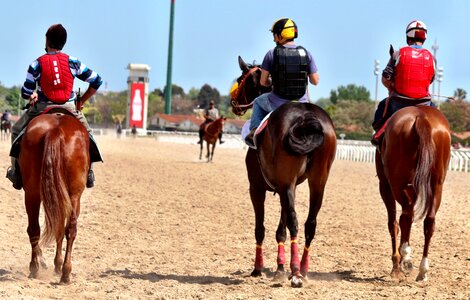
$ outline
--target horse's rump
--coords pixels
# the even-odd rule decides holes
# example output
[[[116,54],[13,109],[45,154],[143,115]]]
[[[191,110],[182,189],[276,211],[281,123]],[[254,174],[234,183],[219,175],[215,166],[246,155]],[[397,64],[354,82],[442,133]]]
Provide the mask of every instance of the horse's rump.
[[[405,107],[395,113],[386,127],[381,157],[384,165],[385,174],[392,187],[410,185],[412,186],[418,198],[415,207],[416,218],[421,219],[432,208],[433,196],[433,185],[444,181],[450,156],[450,132],[448,122],[439,110],[428,106]]]
[[[290,154],[298,156],[305,155],[310,153],[323,143],[324,139],[324,130],[321,119],[322,115],[321,110],[317,110],[315,105],[308,103],[299,103],[291,102],[282,106],[272,113],[268,125],[274,136],[282,137],[282,142],[286,151]]]
[[[88,134],[84,126],[73,116],[67,115],[45,114],[37,117],[28,124],[21,142],[21,151],[19,157],[19,161],[24,183],[25,196],[38,194],[44,207],[46,221],[44,233],[41,238],[43,245],[62,236],[72,211],[72,205],[71,196],[75,197],[83,192],[85,186],[90,160],[88,151],[89,147],[89,141]]]

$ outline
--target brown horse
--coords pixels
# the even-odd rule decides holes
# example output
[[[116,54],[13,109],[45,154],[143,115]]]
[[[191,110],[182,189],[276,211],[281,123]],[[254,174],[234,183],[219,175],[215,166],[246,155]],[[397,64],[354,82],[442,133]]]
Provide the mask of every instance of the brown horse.
[[[28,226],[27,230],[32,248],[32,253],[30,265],[30,277],[37,278],[42,253],[40,246],[45,246],[54,239],[57,247],[54,262],[56,274],[62,273],[60,283],[69,283],[72,266],[71,261],[72,248],[77,232],[77,221],[80,210],[80,199],[86,183],[88,171],[90,165],[89,148],[89,138],[86,129],[74,116],[54,113],[41,115],[32,120],[28,125],[21,141],[21,150],[19,156],[19,164],[21,168],[26,210],[28,215]],[[40,206],[42,202],[45,214],[45,227],[42,237],[40,232],[39,219]],[[62,254],[62,243],[65,236],[67,242],[64,261]]]
[[[1,140],[8,140],[10,139],[11,129],[12,126],[11,121],[7,121],[3,120],[1,123]]]
[[[207,162],[211,162],[213,158],[215,147],[220,134],[223,130],[224,121],[227,119],[223,116],[206,125],[204,131],[204,141],[206,141],[207,152],[206,156]],[[201,142],[200,147],[200,154],[199,159],[202,160],[203,142]]]
[[[296,287],[302,286],[302,278],[307,276],[309,259],[309,248],[316,232],[317,216],[321,206],[325,187],[336,150],[336,136],[333,124],[327,113],[319,107],[310,103],[296,103],[292,102],[283,105],[273,112],[264,131],[257,136],[257,150],[250,148],[245,159],[250,187],[249,191],[255,214],[255,226],[256,252],[254,268],[251,276],[260,276],[264,267],[262,246],[265,234],[264,221],[264,207],[267,190],[278,193],[280,197],[281,211],[280,221],[276,233],[278,248],[276,278],[280,279],[284,277],[286,226],[290,233],[290,241],[291,255],[290,259],[291,279],[291,286]],[[253,97],[260,94],[262,89],[259,83],[259,72],[255,70],[256,66],[248,65],[239,56],[239,64],[243,74],[237,79],[238,85],[238,91],[231,94],[237,96],[232,99],[233,111],[242,114],[244,108],[249,107],[238,105],[252,103]],[[294,205],[296,186],[307,180],[310,190],[309,211],[305,226],[305,247],[300,261],[297,241],[298,233],[298,223]]]
[[[402,277],[404,271],[410,271],[412,267],[411,258],[410,235],[411,228],[414,218],[418,220],[424,218],[424,248],[417,281],[427,280],[429,244],[435,228],[435,217],[441,202],[442,191],[450,156],[451,141],[449,125],[445,117],[438,109],[427,106],[410,106],[399,110],[391,117],[386,127],[380,151],[376,151],[376,168],[380,183],[380,192],[386,207],[388,215],[388,227],[392,242],[392,258],[393,266],[391,274],[392,278],[398,280]],[[396,201],[401,205],[402,210],[398,226],[396,218]],[[401,239],[398,245],[398,233],[401,228]]]

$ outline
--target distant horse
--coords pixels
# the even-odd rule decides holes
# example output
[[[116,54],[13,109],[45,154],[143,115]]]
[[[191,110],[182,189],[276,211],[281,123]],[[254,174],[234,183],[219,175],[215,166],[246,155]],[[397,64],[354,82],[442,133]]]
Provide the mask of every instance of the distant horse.
[[[11,132],[11,128],[12,126],[11,121],[9,121],[3,120],[1,123],[1,140],[9,140]]]
[[[285,277],[284,265],[286,260],[284,246],[286,239],[286,226],[289,230],[290,234],[291,259],[290,263],[291,275],[291,286],[296,287],[302,287],[302,278],[307,276],[309,259],[309,248],[314,237],[317,223],[317,215],[322,204],[324,190],[335,155],[336,149],[336,136],[333,124],[327,113],[319,107],[310,103],[296,103],[292,102],[283,105],[273,112],[264,130],[256,138],[258,146],[256,150],[249,148],[245,160],[248,174],[250,195],[255,214],[255,227],[256,249],[255,264],[251,276],[261,276],[264,266],[262,246],[265,234],[264,221],[264,206],[267,191],[278,193],[280,197],[281,209],[280,221],[276,233],[278,248],[276,278],[281,279]],[[248,65],[239,56],[239,64],[243,74],[237,79],[238,89],[231,92],[233,111],[240,115],[249,108],[256,96],[262,93],[263,89],[259,83],[260,72],[258,66]],[[305,226],[305,246],[301,261],[299,260],[298,242],[298,223],[295,208],[295,194],[296,186],[308,179],[310,194],[309,198],[310,206]]]
[[[56,274],[62,273],[60,283],[69,283],[72,266],[71,261],[72,248],[77,232],[77,221],[80,210],[80,199],[85,187],[90,164],[89,149],[89,136],[84,126],[71,114],[42,114],[32,120],[28,125],[21,141],[21,150],[19,156],[19,164],[21,169],[26,209],[28,216],[28,226],[27,230],[32,248],[32,253],[30,265],[30,277],[37,278],[42,252],[40,246],[46,246],[54,239],[57,247],[54,262]],[[39,222],[40,203],[42,202],[45,214],[45,228],[41,237]],[[64,261],[62,254],[62,243],[65,236],[67,242]]]
[[[450,157],[451,141],[449,125],[445,117],[438,109],[427,106],[410,106],[399,110],[391,117],[386,127],[380,151],[376,151],[376,169],[380,183],[380,192],[386,207],[388,215],[388,227],[392,242],[392,256],[393,268],[391,274],[393,279],[399,280],[405,271],[410,271],[412,267],[411,258],[410,235],[413,219],[419,220],[424,217],[424,248],[417,281],[427,280],[428,264],[428,252],[431,238],[435,228],[435,217],[441,201],[443,184],[445,179]],[[396,200],[403,207],[398,226],[396,218]],[[398,245],[398,233],[401,228],[401,235],[400,243]]]
[[[224,121],[227,119],[223,116],[206,125],[204,131],[204,141],[206,142],[207,152],[206,159],[207,157],[207,162],[208,162],[212,161],[216,144],[220,134],[223,130]],[[201,142],[200,147],[200,154],[199,159],[202,160],[203,142]]]

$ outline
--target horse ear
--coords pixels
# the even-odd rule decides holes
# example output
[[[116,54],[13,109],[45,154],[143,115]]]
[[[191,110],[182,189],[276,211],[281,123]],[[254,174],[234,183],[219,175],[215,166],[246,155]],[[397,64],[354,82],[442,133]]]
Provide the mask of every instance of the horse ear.
[[[244,61],[240,56],[238,56],[238,60],[240,68],[243,72],[247,72],[249,69],[247,65]]]
[[[392,44],[390,44],[390,48],[389,51],[390,57],[393,57],[393,53],[395,52]]]

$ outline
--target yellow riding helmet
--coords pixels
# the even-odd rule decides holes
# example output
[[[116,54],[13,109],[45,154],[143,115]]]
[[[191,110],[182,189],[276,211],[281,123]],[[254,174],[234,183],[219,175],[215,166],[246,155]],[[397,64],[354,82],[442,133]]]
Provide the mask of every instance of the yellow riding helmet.
[[[274,23],[271,29],[272,34],[277,34],[281,35],[281,37],[287,40],[293,39],[298,37],[298,31],[297,26],[293,20],[288,18],[281,18]]]

